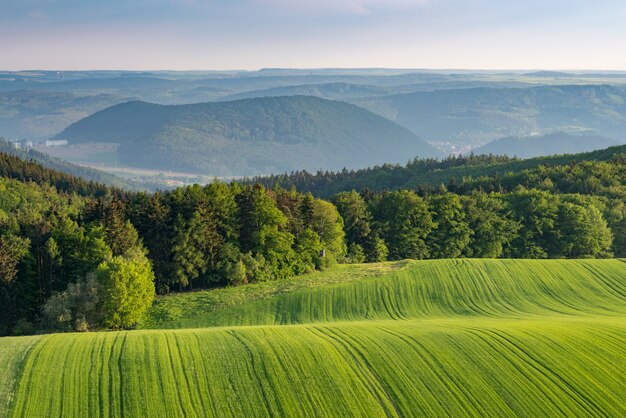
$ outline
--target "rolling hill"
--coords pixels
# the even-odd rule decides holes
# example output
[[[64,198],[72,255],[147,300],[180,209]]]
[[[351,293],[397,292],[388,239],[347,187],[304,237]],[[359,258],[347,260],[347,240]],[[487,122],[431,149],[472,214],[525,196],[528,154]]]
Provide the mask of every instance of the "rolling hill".
[[[339,169],[346,166],[360,167],[385,161],[404,161],[407,155],[440,156],[437,150],[405,129],[386,119],[350,104],[303,96],[290,97],[264,98],[228,102],[173,106],[158,105],[142,102],[129,102],[106,109],[71,125],[56,137],[73,142],[109,142],[120,143],[119,156],[121,162],[129,165],[150,168],[193,171],[213,175],[250,175],[264,173],[292,171],[299,168],[316,169]]]
[[[620,370],[626,362],[626,263],[620,260],[434,260],[409,262],[389,272],[331,283],[319,278],[311,287],[282,291],[278,283],[275,289],[222,289],[233,293],[227,307],[195,304],[192,315],[166,324],[162,327],[215,326],[210,328],[162,329],[104,333],[66,334],[0,339],[0,356],[7,365],[0,373],[0,394],[10,394],[2,407],[8,416],[277,416],[624,416],[626,386]],[[182,304],[198,295],[186,294],[164,297],[159,303],[175,314]],[[359,274],[359,266],[349,267],[343,273]]]
[[[624,142],[599,136],[591,135],[573,135],[562,132],[539,136],[527,137],[509,137],[496,140],[474,150],[474,154],[488,154],[513,156],[521,158],[529,158],[560,154],[572,154],[586,152],[606,148],[620,144]]]
[[[94,113],[124,101],[129,100],[117,95],[100,93],[89,96],[82,95],[71,92],[50,92],[34,90],[19,90],[17,91],[0,92],[0,136],[18,139],[45,139],[57,133],[68,125]]]
[[[626,126],[626,89],[622,86],[594,85],[566,85],[562,86],[543,86],[528,88],[473,88],[413,93],[357,100],[356,104],[387,117],[415,132],[428,141],[452,142],[458,145],[482,145],[490,141],[510,136],[526,136],[558,132],[587,133],[621,140]]]

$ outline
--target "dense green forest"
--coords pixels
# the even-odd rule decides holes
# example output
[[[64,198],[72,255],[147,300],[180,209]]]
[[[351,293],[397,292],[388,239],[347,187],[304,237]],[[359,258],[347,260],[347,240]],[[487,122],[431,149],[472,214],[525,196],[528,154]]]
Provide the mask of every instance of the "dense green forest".
[[[68,184],[66,175],[0,153],[0,231],[0,313],[1,333],[28,333],[38,329],[87,329],[102,327],[125,328],[133,325],[141,314],[142,300],[152,301],[155,291],[186,290],[202,287],[278,279],[325,267],[344,258],[345,248],[342,219],[331,203],[305,195],[283,190],[268,191],[261,187],[221,183],[183,188],[168,193],[138,194],[121,192],[80,180]]]
[[[616,146],[585,153],[557,155],[527,159],[494,155],[453,155],[442,160],[416,158],[404,165],[396,164],[386,164],[358,170],[325,171],[309,172],[304,170],[279,175],[261,176],[245,179],[243,183],[262,184],[269,188],[275,187],[290,188],[294,187],[301,192],[310,192],[319,197],[328,198],[339,192],[353,189],[378,191],[389,190],[410,189],[427,191],[434,190],[442,184],[448,186],[483,179],[492,178],[496,187],[500,179],[504,177],[517,176],[521,173],[529,173],[542,167],[546,168],[571,165],[581,162],[611,162],[619,164],[622,155],[626,153],[626,146]]]
[[[370,190],[336,192],[328,202],[290,187],[216,182],[205,186],[192,186],[154,194],[125,192],[71,177],[0,153],[0,321],[3,334],[20,334],[46,330],[76,330],[132,327],[149,306],[155,294],[282,279],[326,267],[334,263],[456,257],[569,258],[626,256],[626,161],[617,148],[591,154],[554,158],[551,165],[491,156],[415,161],[404,170],[420,165],[438,171],[477,168],[516,164],[533,168],[455,180],[436,186],[422,185],[411,190],[379,191]]]
[[[406,129],[380,116],[348,103],[303,96],[248,99],[216,103],[167,106],[137,101],[120,104],[96,113],[71,125],[56,137],[74,142],[104,142],[121,144],[118,152],[120,162],[131,166],[199,173],[207,175],[232,176],[266,174],[297,169],[339,169],[347,165],[363,167],[388,161],[395,162],[404,161],[406,155],[419,155],[423,157],[442,156],[439,151]]]
[[[19,158],[23,160],[27,160],[33,161],[45,167],[69,175],[66,177],[76,177],[97,183],[104,184],[114,187],[123,188],[127,190],[139,190],[144,188],[142,186],[130,180],[124,179],[113,174],[86,167],[80,166],[32,149],[25,150],[15,148],[13,144],[0,137],[0,153],[8,154]],[[20,165],[16,161],[14,166]],[[8,168],[7,163],[2,166]],[[53,172],[47,172],[47,176]]]

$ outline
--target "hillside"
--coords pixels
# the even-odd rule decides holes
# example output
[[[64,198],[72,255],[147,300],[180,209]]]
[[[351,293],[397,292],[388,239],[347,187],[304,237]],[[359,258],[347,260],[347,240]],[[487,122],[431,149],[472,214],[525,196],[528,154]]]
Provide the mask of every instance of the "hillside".
[[[143,187],[133,181],[121,178],[113,174],[86,167],[81,166],[56,158],[50,156],[33,149],[25,150],[21,149],[17,149],[7,141],[0,138],[0,153],[13,156],[23,161],[23,163],[16,160],[11,167],[12,174],[9,172],[8,167],[3,167],[3,176],[22,179],[26,178],[23,172],[25,168],[18,168],[23,165],[28,166],[30,170],[36,171],[40,168],[33,165],[39,165],[45,168],[47,172],[46,177],[51,178],[64,173],[69,180],[70,176],[90,182],[99,183],[103,185],[130,190],[143,190]],[[50,171],[57,172],[54,174]]]
[[[582,86],[571,85],[567,86],[546,86],[527,88],[473,88],[414,93],[358,100],[356,104],[387,117],[430,141],[447,141],[461,146],[472,145],[482,145],[490,141],[509,136],[526,136],[552,133],[561,131],[571,133],[587,133],[622,140],[626,125],[626,89],[621,86],[595,85]]]
[[[267,89],[248,91],[224,97],[220,101],[245,99],[248,98],[289,96],[302,95],[319,97],[329,99],[349,101],[349,99],[388,95],[395,91],[393,88],[368,85],[354,84],[342,82],[337,83],[315,84],[311,84],[275,87]]]
[[[625,142],[594,135],[573,135],[560,132],[546,135],[529,137],[509,137],[496,140],[473,150],[474,154],[488,154],[513,156],[521,158],[529,158],[560,154],[572,154],[592,151],[606,148]]]
[[[619,260],[591,261],[438,260],[413,262],[392,273],[299,290],[254,301],[245,297],[226,309],[194,313],[197,326],[215,324],[216,328],[52,335],[37,337],[0,339],[1,355],[8,365],[0,375],[0,393],[14,393],[8,406],[9,416],[82,415],[151,416],[155,415],[244,416],[529,416],[621,416],[626,413],[625,384],[618,370],[626,360],[623,348],[626,343],[626,263]],[[185,298],[193,295],[179,295],[165,298]]]
[[[328,197],[340,192],[354,189],[359,191],[368,189],[374,191],[423,188],[432,189],[441,185],[458,185],[466,179],[484,178],[494,184],[499,182],[502,177],[509,176],[516,177],[509,186],[520,184],[520,174],[527,171],[539,170],[543,167],[564,167],[573,163],[588,162],[594,163],[611,162],[616,159],[615,166],[621,166],[620,157],[626,153],[626,144],[594,151],[575,154],[555,155],[523,159],[490,155],[481,155],[453,156],[443,160],[425,159],[416,159],[403,166],[395,164],[388,164],[358,170],[310,173],[305,171],[282,175],[251,178],[249,182],[260,183],[272,188],[276,185],[287,188],[294,187],[303,192],[311,192],[317,196]],[[626,179],[607,178],[611,182],[619,182]]]
[[[349,321],[444,318],[455,319],[487,317],[493,318],[510,317],[576,315],[610,315],[623,314],[626,285],[626,280],[617,277],[626,271],[626,263],[620,260],[519,260],[460,259],[454,260],[408,261],[402,264],[397,263],[388,271],[370,271],[367,276],[353,266],[338,266],[354,273],[339,283],[321,281],[306,288],[277,293],[263,292],[261,296],[256,296],[254,286],[243,295],[236,289],[223,289],[238,303],[231,305],[224,294],[218,301],[197,299],[201,295],[179,295],[165,296],[157,300],[145,324],[151,328],[196,328],[230,326],[284,325]],[[209,298],[213,292],[205,292]]]
[[[110,94],[101,91],[89,96],[79,94],[79,92],[49,92],[37,90],[19,90],[17,91],[0,92],[0,136],[18,139],[45,139],[57,133],[69,125],[91,114],[127,100],[121,95]]]
[[[249,175],[305,169],[339,169],[345,166],[361,167],[386,161],[404,161],[407,155],[435,156],[440,155],[438,151],[405,129],[381,117],[349,104],[310,97],[296,96],[253,99],[219,103],[204,103],[191,105],[165,106],[139,102],[124,103],[97,113],[70,126],[56,137],[74,142],[108,142],[121,143],[119,158],[122,163],[149,168],[190,170],[211,175]]]

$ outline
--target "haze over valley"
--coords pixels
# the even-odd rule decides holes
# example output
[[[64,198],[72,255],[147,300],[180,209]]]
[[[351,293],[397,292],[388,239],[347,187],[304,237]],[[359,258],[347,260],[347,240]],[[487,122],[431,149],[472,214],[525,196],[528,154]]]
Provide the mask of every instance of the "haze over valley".
[[[626,417],[626,54],[626,6],[619,0],[479,0],[3,0],[0,11],[0,418],[37,417],[308,417]]]

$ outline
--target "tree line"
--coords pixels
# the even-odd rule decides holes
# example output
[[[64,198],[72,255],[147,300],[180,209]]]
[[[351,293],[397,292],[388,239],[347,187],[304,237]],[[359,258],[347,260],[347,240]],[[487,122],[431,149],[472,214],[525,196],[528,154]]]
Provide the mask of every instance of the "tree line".
[[[461,182],[391,191],[354,190],[335,194],[329,201],[278,186],[269,188],[259,184],[215,183],[155,193],[131,193],[72,178],[31,163],[4,157],[0,162],[4,175],[0,177],[0,334],[23,334],[46,330],[78,330],[133,327],[150,306],[154,294],[281,279],[330,266],[338,262],[375,262],[384,260],[471,257],[558,258],[626,256],[626,206],[623,182],[626,165],[622,158],[532,169],[497,177],[466,178]]]
[[[192,186],[166,192],[118,195],[113,193],[95,197],[62,192],[52,186],[0,178],[0,333],[29,333],[39,330],[84,330],[98,328],[128,328],[134,325],[148,308],[155,294],[279,279],[324,268],[344,259],[346,253],[342,219],[333,204],[295,191],[267,190],[260,186],[243,186],[216,182],[205,186]]]
[[[520,187],[509,193],[474,191],[466,195],[455,194],[443,189],[424,198],[411,190],[374,193],[341,192],[332,198],[344,220],[349,260],[353,262],[373,262],[386,260],[471,257],[478,258],[568,258],[625,256],[623,245],[626,234],[626,208],[623,203],[617,207],[608,200],[579,194],[554,194],[544,191]]]

